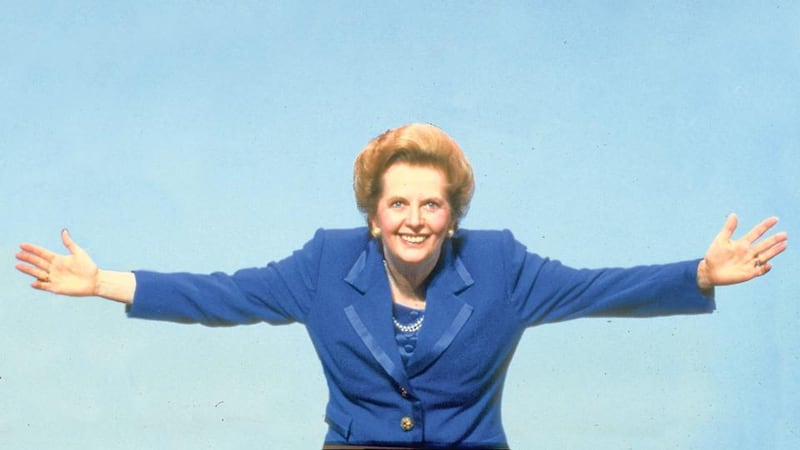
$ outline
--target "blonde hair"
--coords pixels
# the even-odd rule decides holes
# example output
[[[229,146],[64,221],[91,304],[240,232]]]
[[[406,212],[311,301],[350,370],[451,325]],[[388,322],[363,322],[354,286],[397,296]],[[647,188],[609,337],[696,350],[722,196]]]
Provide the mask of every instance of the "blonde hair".
[[[452,211],[452,217],[456,225],[467,213],[474,190],[474,179],[471,166],[456,142],[440,128],[430,124],[413,123],[389,130],[369,142],[356,158],[354,166],[353,185],[358,209],[367,215],[367,221],[375,215],[379,198],[382,194],[383,176],[387,169],[396,163],[433,167],[442,171],[447,179],[447,199]]]

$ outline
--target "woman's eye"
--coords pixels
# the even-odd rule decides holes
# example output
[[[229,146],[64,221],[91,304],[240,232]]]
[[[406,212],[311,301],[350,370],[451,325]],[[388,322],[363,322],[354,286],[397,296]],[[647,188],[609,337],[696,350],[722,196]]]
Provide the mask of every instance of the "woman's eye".
[[[399,208],[403,206],[403,204],[402,202],[398,200],[391,203],[390,206],[392,208]]]
[[[435,202],[431,201],[428,201],[425,206],[429,209],[431,210],[435,210],[439,208],[439,204]]]

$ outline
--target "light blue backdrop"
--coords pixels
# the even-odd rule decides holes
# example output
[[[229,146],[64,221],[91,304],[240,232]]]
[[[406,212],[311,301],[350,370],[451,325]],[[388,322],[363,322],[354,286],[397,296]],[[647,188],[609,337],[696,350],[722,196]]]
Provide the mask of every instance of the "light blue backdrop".
[[[738,213],[746,230],[767,215],[781,216],[780,228],[797,237],[800,160],[800,6],[798,2],[282,2],[4,2],[0,16],[0,244],[6,263],[0,274],[0,447],[21,449],[150,448],[318,448],[323,438],[326,389],[317,360],[301,326],[256,326],[221,329],[127,320],[120,305],[95,299],[60,298],[33,291],[13,267],[17,243],[30,240],[57,249],[62,226],[106,268],[210,272],[264,264],[302,245],[317,227],[361,226],[351,191],[351,161],[366,142],[385,129],[416,120],[437,123],[459,141],[474,164],[478,189],[464,228],[509,228],[532,250],[576,266],[634,265],[700,257],[730,211]],[[718,310],[714,315],[643,320],[582,320],[529,330],[518,350],[506,388],[504,418],[511,445],[519,449],[799,448],[800,444],[800,276],[800,253],[789,249],[769,276],[742,286],[717,289]]]

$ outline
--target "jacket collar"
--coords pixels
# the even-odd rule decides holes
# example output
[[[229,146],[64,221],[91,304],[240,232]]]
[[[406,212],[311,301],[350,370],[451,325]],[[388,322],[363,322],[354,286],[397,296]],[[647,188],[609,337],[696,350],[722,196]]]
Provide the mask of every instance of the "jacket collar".
[[[443,245],[441,257],[429,280],[428,293],[433,285],[439,285],[455,294],[459,293],[473,284],[474,280],[456,253],[453,239],[447,239]],[[344,279],[349,284],[362,294],[366,294],[376,281],[380,281],[386,278],[385,270],[383,264],[383,253],[379,241],[375,239],[370,239],[365,250],[359,256]]]

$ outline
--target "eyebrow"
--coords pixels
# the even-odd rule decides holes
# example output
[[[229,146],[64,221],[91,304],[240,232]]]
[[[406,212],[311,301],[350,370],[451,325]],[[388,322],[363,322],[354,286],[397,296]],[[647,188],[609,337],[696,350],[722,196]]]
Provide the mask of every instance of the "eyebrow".
[[[432,201],[447,202],[447,198],[445,196],[432,195],[428,196],[421,197],[420,201],[424,202],[428,201]],[[409,197],[401,195],[394,195],[388,196],[386,198],[387,201],[402,200],[408,200]]]

